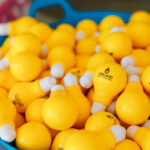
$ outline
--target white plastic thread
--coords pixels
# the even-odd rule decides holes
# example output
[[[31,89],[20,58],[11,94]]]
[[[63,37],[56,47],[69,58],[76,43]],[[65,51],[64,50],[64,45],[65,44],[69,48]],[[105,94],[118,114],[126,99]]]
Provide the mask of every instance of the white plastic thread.
[[[0,62],[0,70],[2,70],[7,69],[10,65],[9,61],[5,58],[5,57],[1,59]]]
[[[89,72],[85,73],[80,79],[80,85],[84,88],[88,89],[92,87],[93,85],[93,74]]]
[[[127,137],[131,139],[134,139],[135,132],[139,129],[139,126],[131,125],[132,126],[128,127],[127,132]]]
[[[64,91],[65,90],[63,86],[59,84],[58,84],[56,85],[55,85],[52,87],[51,92],[52,92],[56,90],[63,90]]]
[[[128,78],[128,82],[135,82],[133,81],[137,82],[140,82],[140,78],[139,75],[135,75],[137,74],[133,75],[129,75]]]
[[[52,67],[50,72],[53,77],[58,78],[62,78],[64,74],[64,68],[62,64],[54,64]]]
[[[107,108],[106,110],[111,113],[115,115],[116,113],[116,101],[113,101]]]
[[[91,113],[93,114],[97,112],[104,111],[106,108],[106,106],[97,102],[93,102],[91,109]]]
[[[125,68],[127,75],[140,75],[140,73],[141,73],[139,68],[131,65],[129,65]]]
[[[56,79],[52,77],[46,77],[40,80],[40,85],[43,91],[47,93],[48,92],[50,91],[52,87],[56,84]]]
[[[67,73],[65,77],[64,78],[64,84],[67,88],[67,86],[76,85],[78,84],[77,79],[77,77],[71,73]]]
[[[79,40],[81,40],[85,38],[85,33],[81,31],[77,31],[75,35],[75,39],[78,41]]]
[[[121,61],[121,65],[124,69],[125,68],[129,65],[135,65],[136,63],[135,59],[133,57],[127,56],[125,57],[123,57]]]
[[[121,27],[113,27],[110,31],[110,33],[117,32],[125,32],[123,28]]]

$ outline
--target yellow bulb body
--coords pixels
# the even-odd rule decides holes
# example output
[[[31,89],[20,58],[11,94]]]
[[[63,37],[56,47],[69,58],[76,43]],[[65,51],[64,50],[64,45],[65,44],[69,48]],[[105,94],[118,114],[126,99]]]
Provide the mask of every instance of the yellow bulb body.
[[[79,114],[78,113],[78,118],[74,126],[74,127],[79,128],[83,128],[85,123],[88,118],[90,114],[90,107],[91,107],[89,102],[88,100],[83,94],[79,85],[70,85],[72,86],[67,86],[66,89],[68,93],[73,99],[77,105],[78,110]]]
[[[130,19],[131,24],[132,23],[137,22],[138,24],[138,22],[150,24],[150,16],[149,12],[145,11],[135,11],[132,15]]]
[[[41,60],[38,56],[28,53],[21,53],[23,54],[19,54],[14,57],[13,58],[10,65],[10,69],[13,76],[19,81],[30,81],[34,80],[40,75],[42,68],[42,64]]]
[[[94,92],[94,88],[92,88],[88,91],[87,96],[87,97],[91,105],[92,105],[93,101]]]
[[[43,106],[46,101],[46,99],[42,98],[38,98],[40,99],[36,99],[30,103],[27,107],[25,114],[26,120],[28,122],[35,121],[39,122],[44,123],[44,121],[42,115]]]
[[[150,136],[150,129],[145,127],[140,127],[142,128],[139,128],[136,132],[134,136],[134,140],[141,146],[142,150],[149,150],[150,148],[150,142],[149,144]]]
[[[70,48],[62,46],[58,46],[52,49],[51,50],[48,54],[48,58],[47,58],[49,66],[52,67],[54,64],[59,63],[63,65],[65,72],[69,69],[73,67],[74,65],[75,67],[75,56],[74,52]]]
[[[6,98],[7,100],[8,96],[8,93],[6,89],[2,87],[0,87],[0,98],[3,99],[4,98],[5,99]]]
[[[95,48],[97,44],[97,41],[95,39],[91,38],[85,38],[81,40],[77,43],[77,44],[75,48],[76,53],[79,55],[91,55],[95,53]]]
[[[144,122],[148,119],[150,112],[150,103],[149,99],[145,93],[143,91],[142,85],[138,82],[129,82],[125,90],[118,98],[116,104],[116,111],[119,118],[124,122],[128,124],[140,124]]]
[[[134,58],[136,62],[136,66],[141,66],[146,67],[144,66],[150,65],[150,58],[149,60],[150,56],[150,53],[143,49],[136,49],[132,51],[132,53],[128,56],[130,56]]]
[[[86,122],[85,126],[85,130],[96,131],[102,132],[107,129],[115,125],[119,125],[120,124],[117,118],[112,114],[108,112],[102,111],[103,112],[98,112],[90,116]]]
[[[36,19],[26,16],[22,17],[16,20],[9,23],[10,29],[10,35],[14,36],[15,35],[25,32],[27,32],[31,27],[37,23]]]
[[[15,120],[14,118],[15,126],[16,128],[20,128],[23,124],[25,124],[26,121],[25,120],[24,116],[21,114],[17,112],[16,115]]]
[[[8,57],[7,55],[10,55],[10,59],[14,57],[12,56],[18,55],[16,54],[24,53],[28,52],[32,54],[39,55],[41,51],[41,43],[39,39],[34,35],[30,33],[22,33],[15,37],[14,41],[9,51],[6,55],[6,58]]]
[[[59,25],[58,25],[56,29],[58,30],[62,30],[72,33],[74,36],[75,34],[75,29],[72,25],[64,23]]]
[[[60,149],[64,150],[65,145],[67,140],[68,140],[71,135],[77,131],[79,130],[71,128],[66,130],[65,130],[58,133],[54,139],[53,143],[52,144],[51,150],[60,150]]]
[[[65,150],[84,150],[82,149],[89,150],[98,150],[102,149],[103,150],[109,150],[113,148],[115,146],[116,142],[115,138],[111,132],[110,130],[106,130],[101,133],[95,131],[91,131],[81,130],[82,131],[78,131],[72,134],[66,142],[65,146]]]
[[[113,149],[114,150],[141,150],[139,146],[133,141],[128,139],[126,139],[122,141],[117,144]]]
[[[42,43],[46,41],[48,39],[52,32],[52,28],[51,30],[50,26],[46,25],[48,24],[42,23],[38,23],[34,25],[29,29],[29,33],[30,32],[39,38]]]
[[[29,82],[22,82],[18,83],[14,86],[13,86],[9,92],[9,93],[8,97],[11,102],[15,105],[16,105],[17,111],[23,113],[25,113],[25,111],[27,107],[28,104],[33,100],[37,98],[39,98],[46,95],[46,94],[42,89],[40,85],[40,84],[39,80],[35,80],[37,81]]]
[[[92,20],[88,19],[87,19],[80,21],[77,25],[76,29],[78,30],[76,31],[82,31],[84,34],[85,32],[85,34],[87,37],[92,35],[96,32],[98,31],[98,27],[96,23]]]
[[[113,62],[111,63],[104,64],[99,67],[95,70],[93,79],[94,83],[94,101],[95,101],[106,106],[108,106],[115,97],[116,96],[124,89],[127,81],[127,76],[125,71],[120,65]]]
[[[111,55],[116,59],[121,59],[121,58],[126,56],[131,53],[132,49],[132,42],[130,38],[124,33],[120,32],[116,32],[109,34],[106,39],[105,39],[103,44],[102,44],[105,51]]]
[[[124,26],[124,22],[120,17],[113,15],[112,15],[105,17],[101,22],[100,21],[99,30],[102,31],[110,29],[116,26],[119,27],[120,27]]]
[[[132,41],[134,47],[137,48],[146,48],[150,43],[150,29],[149,24],[143,23],[129,23],[128,26],[129,35]]]
[[[70,48],[74,48],[75,43],[75,39],[73,34],[69,32],[62,30],[57,30],[53,31],[48,39],[45,43],[45,44],[49,49],[53,48],[57,46],[65,46]]]
[[[18,82],[12,75],[9,69],[4,69],[6,70],[0,70],[0,86],[8,90],[10,90],[14,85],[18,83]]]
[[[46,124],[51,128],[57,130],[64,130],[69,128],[73,126],[77,119],[78,115],[78,111],[76,103],[69,97],[65,91],[60,90],[56,90],[52,92],[49,99],[47,100],[43,106],[43,118]]]
[[[36,122],[30,122],[28,123],[27,123],[20,127],[17,132],[16,141],[17,148],[20,149],[37,150],[37,149],[40,150],[48,150],[50,148],[51,142],[51,136],[49,131],[43,124]]]

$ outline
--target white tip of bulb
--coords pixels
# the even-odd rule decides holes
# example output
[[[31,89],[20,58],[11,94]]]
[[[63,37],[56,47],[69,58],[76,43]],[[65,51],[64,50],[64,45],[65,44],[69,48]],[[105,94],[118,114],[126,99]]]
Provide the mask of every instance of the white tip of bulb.
[[[124,29],[121,27],[113,27],[110,31],[110,33],[117,32],[124,32]]]
[[[85,33],[81,31],[77,31],[75,35],[75,39],[78,41],[79,40],[81,40],[85,38]]]
[[[148,120],[141,125],[144,127],[150,128],[150,120]]]
[[[10,64],[8,60],[4,57],[4,59],[3,57],[0,61],[0,70],[3,70],[9,68]]]
[[[135,133],[139,127],[134,125],[130,125],[132,126],[128,127],[127,132],[127,137],[131,139],[135,139],[134,138]]]
[[[56,85],[55,85],[52,87],[51,92],[52,92],[56,90],[63,90],[64,91],[65,90],[63,86],[59,84],[58,84]]]
[[[128,82],[140,82],[140,78],[139,75],[129,75],[128,78]]]
[[[47,57],[48,53],[48,49],[49,50],[47,46],[46,45],[42,45],[41,50],[40,57],[43,58]]]
[[[85,73],[80,79],[80,83],[81,87],[86,88],[84,89],[88,89],[92,87],[93,85],[93,74],[89,72]]]
[[[50,76],[46,77],[40,80],[40,85],[43,91],[47,93],[48,92],[50,91],[52,87],[56,84],[56,79],[52,77],[48,77]]]
[[[103,111],[106,109],[106,106],[101,104],[97,102],[93,102],[91,109],[91,113],[93,114],[98,112]]]
[[[95,48],[95,53],[100,53],[100,44],[97,44]]]
[[[95,37],[99,37],[100,36],[100,32],[96,32],[93,34]]]
[[[77,77],[71,73],[67,73],[65,77],[64,78],[64,84],[67,88],[67,86],[76,85],[78,84]]]
[[[64,74],[64,69],[63,65],[59,64],[54,64],[51,69],[51,72],[50,72],[53,77],[58,78],[62,78]]]
[[[115,115],[116,113],[116,101],[113,101],[107,108],[106,110],[111,113]]]
[[[16,132],[13,126],[9,124],[6,124],[0,127],[0,138],[4,141],[8,143],[10,143],[14,141],[16,137]]]
[[[131,65],[129,65],[125,68],[127,75],[140,75],[140,73],[141,73],[139,68],[136,67]]]
[[[133,57],[127,56],[123,58],[122,58],[121,62],[121,66],[124,68],[125,68],[129,65],[135,65],[136,63],[135,59]]]
[[[0,24],[0,36],[7,35],[9,35],[10,31],[9,24],[7,23],[2,23],[4,24]]]
[[[126,129],[125,128],[118,125],[114,125],[116,126],[111,126],[113,127],[109,128],[115,137],[116,141],[116,143],[120,143],[119,142],[124,140],[126,136]]]

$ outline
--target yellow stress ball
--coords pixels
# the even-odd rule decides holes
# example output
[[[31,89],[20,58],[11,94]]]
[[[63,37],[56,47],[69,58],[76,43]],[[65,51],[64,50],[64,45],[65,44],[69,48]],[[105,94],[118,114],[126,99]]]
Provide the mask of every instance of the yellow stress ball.
[[[111,15],[106,17],[100,22],[99,29],[100,31],[104,31],[105,30],[110,29],[116,26],[119,27],[124,26],[124,22],[120,17],[113,15]]]
[[[125,91],[119,96],[116,102],[116,111],[118,116],[124,123],[131,124],[139,124],[143,123],[148,119],[150,112],[150,102],[148,96],[144,93],[142,85],[138,82],[129,82],[126,87]]]
[[[73,48],[75,44],[75,39],[73,34],[64,30],[56,30],[54,31],[53,31],[48,39],[45,43],[45,44],[48,48],[52,48],[56,46],[66,46],[70,48]]]
[[[136,48],[146,48],[150,43],[150,25],[145,23],[129,23],[128,26],[129,35],[133,43],[133,46]]]
[[[49,131],[47,127],[42,124],[38,122],[31,122],[27,123],[23,125],[18,129],[16,139],[16,144],[18,149],[35,150],[48,150],[50,148],[51,142],[51,136]]]
[[[72,128],[65,130],[58,133],[54,139],[52,145],[51,150],[62,150],[60,149],[64,150],[64,147],[66,142],[71,135],[77,131],[79,130]]]
[[[38,98],[40,99],[36,99],[30,103],[27,107],[25,115],[27,122],[35,121],[39,122],[44,123],[43,117],[42,116],[42,112],[43,106],[46,101],[46,99],[42,98]]]
[[[40,75],[42,67],[42,63],[40,59],[39,57],[38,59],[38,56],[28,53],[25,53],[17,55],[12,59],[10,67],[12,75],[18,80],[21,81],[31,81],[35,79]]]
[[[146,67],[143,71],[141,76],[141,80],[144,88],[149,94],[150,92],[150,65]]]
[[[98,112],[90,116],[86,122],[85,127],[86,130],[89,130],[102,132],[106,129],[107,129],[115,125],[119,125],[119,122],[117,118],[112,114],[108,112],[102,111],[103,112]]]
[[[73,126],[74,125],[76,120],[77,120],[78,114],[78,110],[75,102],[67,95],[65,91],[60,89],[55,89],[57,90],[52,91],[50,97],[51,98],[47,100],[43,106],[43,117],[46,124],[51,128],[57,130],[64,130],[69,128]]]
[[[2,87],[0,87],[0,99],[7,98],[8,98],[8,93],[6,89]]]
[[[150,16],[149,12],[145,11],[135,11],[132,15],[130,19],[130,21],[131,23],[136,22],[146,23],[150,24]]]
[[[140,147],[136,144],[137,143],[133,141],[128,139],[126,139],[122,141],[115,146],[113,150],[141,150]]]
[[[132,50],[132,42],[130,38],[124,33],[120,32],[116,32],[109,34],[105,40],[104,41],[103,46],[104,50],[114,57],[116,59],[121,59],[123,57],[128,55]]]
[[[91,54],[95,53],[95,48],[97,44],[97,41],[95,39],[91,38],[85,38],[81,40],[77,43],[77,44],[75,49],[77,54],[80,55],[93,55]]]

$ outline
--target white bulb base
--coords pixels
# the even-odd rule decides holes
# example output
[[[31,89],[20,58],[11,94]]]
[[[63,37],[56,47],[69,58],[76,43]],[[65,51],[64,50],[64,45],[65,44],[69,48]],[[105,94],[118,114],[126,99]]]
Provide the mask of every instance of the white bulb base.
[[[4,59],[3,57],[0,61],[0,70],[3,70],[9,68],[10,64],[8,60],[4,57]]]
[[[121,62],[121,66],[124,68],[125,68],[129,65],[134,66],[136,63],[135,59],[133,57],[127,56],[123,58],[122,58]]]
[[[128,78],[128,82],[140,82],[140,78],[139,75],[129,75]]]
[[[100,44],[97,44],[95,48],[95,53],[100,53]]]
[[[131,65],[129,65],[125,68],[127,75],[140,75],[140,73],[141,73],[139,68],[136,67]]]
[[[150,120],[148,120],[146,121],[141,125],[144,127],[150,128]]]
[[[11,34],[10,33],[10,28],[8,23],[3,23],[5,24],[0,24],[0,36],[7,35]]]
[[[136,132],[139,128],[138,126],[132,125],[129,127],[128,126],[127,133],[127,137],[131,139],[134,139],[134,136]]]
[[[110,31],[110,33],[119,32],[125,32],[123,28],[121,27],[113,27]]]
[[[97,102],[93,102],[91,109],[91,113],[93,114],[98,112],[103,111],[106,109],[106,106]]]
[[[107,108],[106,110],[111,113],[115,115],[116,113],[116,101],[113,101]]]
[[[64,78],[64,83],[65,87],[73,85],[78,85],[77,77],[71,73],[67,73],[65,77]]]
[[[85,33],[81,31],[77,31],[75,35],[75,39],[78,41],[84,39],[85,37]]]
[[[65,91],[64,87],[62,85],[58,84],[56,85],[54,85],[51,90],[51,92],[55,91],[56,90],[60,90]]]

